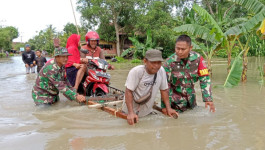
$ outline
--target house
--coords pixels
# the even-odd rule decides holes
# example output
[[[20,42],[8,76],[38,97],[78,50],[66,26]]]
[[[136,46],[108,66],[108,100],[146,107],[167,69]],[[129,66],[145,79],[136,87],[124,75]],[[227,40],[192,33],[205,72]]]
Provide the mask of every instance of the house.
[[[104,50],[104,53],[105,57],[111,58],[117,56],[117,53],[116,42],[108,42],[102,39],[99,42],[99,47]],[[131,47],[132,46],[132,42],[127,38],[124,40],[124,43],[120,43],[124,45],[120,46],[124,48],[121,48],[121,53],[124,49],[125,50]],[[81,45],[85,45],[86,43],[85,41],[81,41]]]
[[[105,57],[113,57],[117,56],[116,40],[115,42],[110,42],[104,41],[102,38],[99,42],[99,46],[104,50]],[[132,47],[132,43],[128,38],[124,38],[126,39],[120,41],[121,43],[121,53],[125,50]],[[120,35],[121,37],[121,34]]]
[[[113,57],[117,56],[117,54],[116,43],[114,42],[109,42],[102,40],[100,40],[99,43],[99,47],[104,50],[104,53],[105,57]]]

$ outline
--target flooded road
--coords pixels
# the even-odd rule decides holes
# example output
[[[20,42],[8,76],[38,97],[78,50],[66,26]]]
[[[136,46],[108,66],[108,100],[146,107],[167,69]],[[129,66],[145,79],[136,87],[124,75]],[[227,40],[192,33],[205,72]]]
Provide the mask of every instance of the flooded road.
[[[212,79],[213,89],[213,96],[216,109],[216,113],[209,113],[209,110],[204,108],[198,84],[196,86],[198,107],[192,110],[182,113],[177,120],[169,118],[161,114],[148,116],[140,119],[140,122],[133,126],[129,126],[126,121],[112,116],[105,112],[95,109],[90,109],[86,106],[81,106],[75,102],[71,102],[61,95],[61,101],[51,107],[36,107],[31,97],[31,90],[36,78],[36,74],[32,74],[26,75],[24,65],[20,56],[7,59],[0,59],[0,145],[1,149],[86,149],[127,149],[174,150],[178,149],[197,150],[211,149],[226,150],[265,150],[265,87],[259,84],[258,72],[255,58],[249,59],[248,82],[233,88],[223,88],[222,86],[225,80],[226,72],[226,64],[225,59],[214,59],[213,66],[213,75]],[[111,85],[124,90],[124,85],[128,72],[134,65],[122,64],[118,64],[115,71],[110,71],[112,76]]]

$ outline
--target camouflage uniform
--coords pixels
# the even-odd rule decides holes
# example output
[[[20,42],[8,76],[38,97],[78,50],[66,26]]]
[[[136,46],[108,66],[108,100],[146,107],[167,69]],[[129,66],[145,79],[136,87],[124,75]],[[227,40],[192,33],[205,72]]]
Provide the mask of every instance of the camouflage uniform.
[[[56,62],[55,59],[53,59],[45,64],[45,65],[38,75],[36,80],[36,84],[33,86],[32,93],[32,97],[34,101],[37,105],[40,104],[52,104],[58,101],[59,101],[59,91],[63,93],[65,97],[66,97],[70,100],[75,100],[77,95],[76,91],[70,84],[65,75],[65,69],[63,65],[63,67],[59,67]]]
[[[188,108],[193,108],[197,105],[196,102],[196,98],[194,86],[195,82],[199,81],[200,79],[200,85],[202,94],[203,102],[212,101],[211,83],[207,68],[204,61],[202,56],[199,54],[195,52],[191,51],[188,58],[186,58],[186,66],[183,59],[178,58],[176,54],[171,55],[166,61],[164,65],[163,66],[166,72],[169,86],[169,96],[171,107],[176,110],[180,112],[184,111]],[[163,101],[161,101],[161,108],[165,108]]]

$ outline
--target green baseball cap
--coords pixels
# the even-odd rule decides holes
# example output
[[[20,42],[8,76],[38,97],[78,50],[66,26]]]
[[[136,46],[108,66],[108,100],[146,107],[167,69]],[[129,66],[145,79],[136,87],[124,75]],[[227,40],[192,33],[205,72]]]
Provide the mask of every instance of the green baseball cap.
[[[146,52],[145,57],[148,61],[163,61],[162,55],[161,51],[153,49],[152,49],[150,50],[149,50]]]
[[[73,54],[68,53],[68,50],[66,48],[62,47],[58,48],[55,48],[54,52],[54,56],[68,56]]]

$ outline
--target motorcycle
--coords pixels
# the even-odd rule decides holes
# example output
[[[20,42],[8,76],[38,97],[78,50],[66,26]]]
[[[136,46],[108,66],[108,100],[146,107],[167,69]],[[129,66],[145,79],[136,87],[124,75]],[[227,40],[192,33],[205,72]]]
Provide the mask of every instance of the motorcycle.
[[[110,80],[111,76],[110,74],[106,72],[109,67],[109,65],[107,61],[103,59],[89,59],[88,64],[87,63],[88,70],[86,74],[84,76],[78,89],[78,93],[82,93],[86,96],[93,97],[107,97],[107,95],[115,94],[119,94],[123,95],[125,93],[124,92],[120,90],[110,86]],[[89,52],[86,50],[81,50],[81,52],[85,54]]]
[[[93,59],[88,61],[88,69],[87,76],[85,76],[85,79],[81,85],[83,86],[83,91],[86,96],[90,96],[94,97],[99,96],[103,96],[109,93],[109,88],[110,74],[105,71],[108,69],[108,63],[103,59]]]

